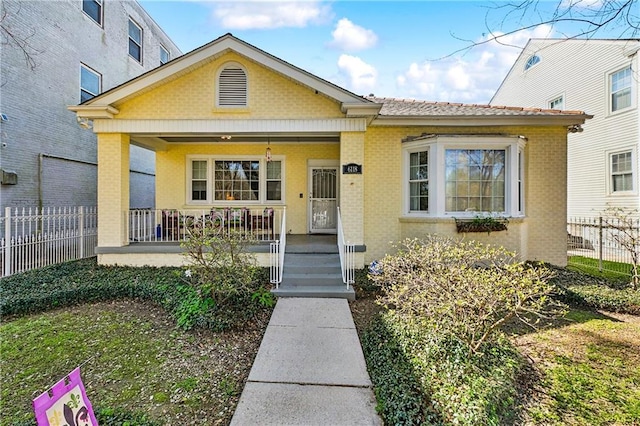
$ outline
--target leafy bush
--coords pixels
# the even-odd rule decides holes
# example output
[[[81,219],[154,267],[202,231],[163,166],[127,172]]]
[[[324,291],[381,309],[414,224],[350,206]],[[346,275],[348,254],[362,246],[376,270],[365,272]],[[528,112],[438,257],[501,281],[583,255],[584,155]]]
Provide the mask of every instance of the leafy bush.
[[[548,281],[552,271],[542,266],[532,267],[522,262],[518,262],[515,254],[503,248],[496,248],[473,241],[465,241],[429,235],[425,240],[407,239],[398,248],[397,254],[387,256],[380,262],[383,273],[369,277],[382,286],[383,293],[379,300],[386,307],[395,311],[408,321],[423,325],[441,335],[452,336],[465,343],[470,351],[478,353],[485,342],[493,340],[499,336],[501,325],[512,318],[517,318],[530,324],[525,315],[547,316],[559,313],[559,309],[549,296],[555,287]]]
[[[264,268],[254,268],[252,275],[254,279],[248,286],[248,292],[230,297],[224,305],[213,305],[194,288],[188,285],[182,277],[183,269],[173,268],[102,266],[97,265],[96,258],[91,258],[54,265],[0,279],[0,316],[20,315],[41,312],[65,306],[126,298],[147,300],[162,306],[176,321],[183,329],[198,326],[220,331],[240,326],[246,321],[254,317],[257,312],[266,307],[251,299],[251,293],[260,290],[268,280],[268,270]]]
[[[498,339],[486,347],[482,357],[471,356],[466,344],[452,337],[433,333],[431,329],[410,324],[396,314],[389,312],[379,317],[363,334],[362,345],[378,402],[378,409],[386,424],[431,424],[488,425],[513,424],[518,415],[517,400],[517,380],[524,363],[517,351],[506,339]]]
[[[211,222],[205,222],[196,230],[190,233],[188,239],[180,245],[184,248],[188,264],[185,274],[190,284],[205,298],[210,298],[216,304],[224,304],[229,298],[239,295],[246,295],[251,293],[251,284],[255,278],[256,266],[255,255],[246,251],[247,246],[253,242],[251,235],[240,231],[231,230],[223,233]]]

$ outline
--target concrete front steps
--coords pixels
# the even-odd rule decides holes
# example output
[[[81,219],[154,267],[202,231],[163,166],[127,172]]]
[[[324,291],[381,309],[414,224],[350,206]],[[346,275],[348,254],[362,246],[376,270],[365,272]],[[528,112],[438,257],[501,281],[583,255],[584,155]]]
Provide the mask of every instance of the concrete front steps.
[[[348,289],[343,282],[339,256],[336,246],[330,249],[326,247],[320,250],[298,250],[294,247],[287,246],[284,262],[282,282],[277,289],[272,290],[273,294],[279,297],[337,298],[355,300],[355,293],[352,286]]]

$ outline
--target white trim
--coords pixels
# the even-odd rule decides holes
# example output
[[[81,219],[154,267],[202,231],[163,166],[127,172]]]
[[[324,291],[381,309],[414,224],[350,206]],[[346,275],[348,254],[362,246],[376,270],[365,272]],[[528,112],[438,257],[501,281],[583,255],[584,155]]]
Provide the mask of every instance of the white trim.
[[[372,104],[372,102],[326,81],[267,53],[231,35],[227,34],[212,42],[180,57],[172,61],[170,65],[153,70],[140,77],[125,83],[116,89],[105,94],[95,103],[106,104],[113,104],[144,89],[171,77],[178,75],[183,72],[188,72],[194,68],[209,61],[228,51],[233,51],[277,72],[330,97],[341,103],[360,103],[364,105]]]
[[[483,212],[446,212],[445,169],[445,152],[449,149],[494,149],[505,150],[505,211],[499,214],[507,216],[516,217],[524,215],[524,203],[522,211],[519,207],[520,196],[524,201],[524,194],[520,193],[518,183],[519,157],[518,153],[522,152],[522,160],[524,160],[524,152],[525,140],[515,136],[503,136],[497,135],[477,136],[455,135],[437,135],[432,137],[406,142],[402,144],[403,153],[402,188],[403,199],[402,206],[403,217],[472,217]],[[415,211],[410,211],[409,172],[409,153],[429,150],[429,212]],[[526,188],[523,175],[522,188]]]
[[[365,118],[335,118],[331,119],[190,119],[156,119],[152,120],[136,119],[98,120],[94,121],[94,133],[140,133],[161,135],[165,134],[197,133],[214,134],[263,133],[272,135],[277,132],[306,134],[313,133],[366,132],[367,124]],[[92,115],[93,111],[102,111],[106,107],[89,105],[87,109],[91,111],[86,114],[79,112],[78,116],[87,118],[105,118],[102,114],[98,117]],[[73,107],[67,108],[73,111],[79,111],[83,106]]]
[[[104,28],[104,4],[103,0],[90,0],[99,5],[100,9],[100,22],[98,22],[90,15],[84,10],[84,1],[81,0],[81,9],[84,14],[88,17],[97,25],[101,28]]]
[[[637,95],[637,76],[633,69],[632,63],[629,63],[624,66],[606,73],[606,86],[607,103],[606,101],[607,109],[607,115],[612,116],[636,109]],[[612,78],[614,74],[626,70],[627,68],[631,71],[630,100],[630,106],[613,111],[612,94],[612,84],[613,82]]]
[[[547,100],[547,107],[550,109],[554,109],[565,110],[567,109],[566,105],[566,101],[564,92],[562,92],[548,99]],[[556,108],[552,107],[552,103],[557,101],[561,100],[562,103],[561,108]]]
[[[220,66],[216,72],[215,85],[215,105],[216,109],[228,109],[232,110],[243,109],[248,109],[249,103],[249,76],[246,67],[235,61],[227,61]],[[245,91],[245,95],[244,104],[232,105],[220,105],[220,76],[225,69],[240,69],[244,73],[245,83],[244,89]]]
[[[82,103],[82,91],[86,92],[90,94],[94,97],[99,95],[102,89],[102,74],[85,64],[81,62],[80,65],[79,82],[80,96],[80,100]],[[83,69],[96,76],[98,80],[98,93],[93,93],[83,87],[82,80],[82,71]]]
[[[129,17],[127,27],[127,49],[128,57],[132,58],[141,65],[143,64],[144,52],[143,46],[144,44],[144,32],[142,27],[130,16]],[[139,43],[131,37],[130,28],[130,23],[132,23],[139,29],[140,33],[140,43]],[[129,51],[129,44],[131,41],[139,47],[140,51],[140,58],[138,59],[132,56]]]
[[[170,52],[163,44],[159,44],[160,58],[160,64],[163,65],[170,61],[171,59]],[[163,51],[166,52],[167,60],[168,61],[162,62],[162,54]]]
[[[605,151],[605,157],[606,164],[605,168],[606,172],[606,188],[607,196],[614,197],[636,196],[639,190],[637,181],[638,179],[638,167],[637,146],[631,146],[623,149],[609,150]],[[633,189],[630,191],[614,191],[613,185],[612,164],[612,159],[613,155],[624,154],[627,153],[631,153],[631,161],[632,169],[631,169]]]
[[[265,157],[260,155],[186,155],[185,160],[186,181],[185,190],[185,205],[190,206],[221,206],[221,205],[233,207],[264,205],[282,206],[285,205],[286,188],[286,156],[282,155],[272,155],[272,161],[281,161],[281,200],[267,200],[267,190],[266,186],[267,180],[267,163]],[[214,199],[215,174],[215,161],[223,161],[226,160],[251,161],[260,161],[259,172],[259,189],[260,199],[255,201],[247,200],[235,200],[231,201]],[[193,161],[207,161],[207,196],[206,200],[191,200],[192,169],[191,165]]]

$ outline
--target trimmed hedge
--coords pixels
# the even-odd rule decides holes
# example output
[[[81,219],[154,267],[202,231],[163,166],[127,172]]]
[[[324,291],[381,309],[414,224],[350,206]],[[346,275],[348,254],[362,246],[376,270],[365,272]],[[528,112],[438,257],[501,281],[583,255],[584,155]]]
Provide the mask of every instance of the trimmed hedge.
[[[91,303],[126,298],[138,299],[153,302],[161,306],[168,314],[177,319],[185,315],[184,306],[196,295],[196,291],[182,280],[183,269],[173,268],[102,266],[98,265],[95,258],[81,260],[68,262],[18,274],[0,279],[0,316],[24,315],[84,303]],[[213,307],[206,312],[194,312],[195,317],[187,321],[192,324],[219,331],[233,328],[252,318],[263,307],[249,296],[230,299],[224,306]],[[268,270],[260,268],[254,283],[256,291],[268,280]]]
[[[361,337],[363,349],[378,403],[377,408],[387,425],[438,425],[442,424],[485,425],[514,424],[521,413],[518,401],[517,381],[526,364],[515,348],[505,339],[483,346],[483,356],[473,356],[462,342],[443,336],[439,336],[431,330],[413,325],[389,312],[378,317]]]

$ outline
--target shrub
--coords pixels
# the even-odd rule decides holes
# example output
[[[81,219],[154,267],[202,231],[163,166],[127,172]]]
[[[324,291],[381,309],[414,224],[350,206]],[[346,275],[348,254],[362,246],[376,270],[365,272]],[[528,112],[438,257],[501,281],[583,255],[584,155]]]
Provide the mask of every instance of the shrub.
[[[247,246],[253,242],[251,236],[243,232],[232,230],[228,232],[221,232],[213,223],[205,222],[195,232],[191,232],[188,239],[182,243],[188,263],[185,272],[186,277],[191,285],[195,287],[204,298],[210,298],[215,304],[224,305],[228,298],[239,295],[246,295],[251,293],[251,283],[255,280],[256,266],[255,255],[246,251]]]
[[[540,265],[533,267],[517,260],[516,254],[501,248],[492,247],[473,241],[465,241],[429,235],[425,240],[407,239],[399,245],[397,254],[386,256],[381,262],[382,274],[369,276],[381,285],[383,290],[379,302],[411,322],[423,325],[440,334],[454,336],[466,344],[471,352],[477,353],[485,342],[490,341],[499,335],[501,325],[512,318],[517,318],[533,326],[530,315],[541,317],[558,314],[560,308],[548,297],[555,287],[548,281],[552,271]]]
[[[193,287],[188,284],[183,278],[184,271],[180,268],[166,267],[161,268],[143,267],[98,266],[95,258],[91,258],[54,265],[0,279],[0,316],[25,315],[78,304],[129,298],[151,301],[162,307],[182,327],[186,329],[196,326],[209,328],[215,331],[221,331],[241,326],[267,306],[251,299],[252,292],[261,291],[268,280],[268,268],[254,268],[252,273],[253,279],[246,293],[228,298],[225,305],[214,306]]]
[[[470,425],[486,425],[513,424],[518,416],[517,387],[518,376],[525,363],[514,347],[505,339],[499,339],[486,346],[482,357],[472,356],[464,343],[451,336],[437,335],[430,330],[407,322],[392,311],[380,316],[362,335],[363,350],[372,379],[380,413],[386,424],[413,424],[436,425],[447,424]]]

